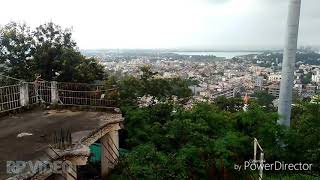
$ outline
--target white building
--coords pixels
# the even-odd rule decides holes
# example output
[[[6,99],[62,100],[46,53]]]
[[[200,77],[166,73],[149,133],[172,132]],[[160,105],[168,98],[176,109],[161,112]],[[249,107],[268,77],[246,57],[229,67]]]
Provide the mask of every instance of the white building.
[[[281,80],[281,74],[272,74],[268,76],[268,81],[271,82],[280,82]]]
[[[312,80],[311,78],[312,82],[320,83],[320,71],[316,71],[316,74],[314,75],[312,75]]]
[[[262,87],[264,83],[264,77],[262,76],[257,76],[255,82],[255,86],[261,88],[262,88]]]

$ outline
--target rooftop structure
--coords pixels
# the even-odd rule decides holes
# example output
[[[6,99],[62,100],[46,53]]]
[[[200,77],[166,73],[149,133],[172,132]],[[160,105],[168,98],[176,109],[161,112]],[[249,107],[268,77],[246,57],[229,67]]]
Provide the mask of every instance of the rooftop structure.
[[[54,134],[62,129],[71,133],[72,139],[71,145],[68,149],[70,151],[78,149],[80,144],[87,147],[102,137],[97,137],[93,139],[90,134],[104,136],[110,132],[103,129],[106,127],[113,128],[118,127],[122,120],[121,114],[101,112],[75,111],[67,110],[37,110],[23,113],[8,117],[5,117],[0,120],[0,139],[1,143],[0,148],[0,162],[2,165],[7,164],[7,161],[31,161],[40,160],[45,161],[49,160],[49,156],[47,152],[50,147],[54,147],[55,144],[54,139]],[[0,179],[4,179],[11,175],[19,175],[15,178],[28,177],[25,170],[21,173],[17,174],[8,174],[5,166],[0,166]],[[23,133],[28,133],[30,136],[17,136]],[[54,148],[58,153],[60,148]],[[85,157],[89,157],[90,153],[89,151],[88,153]],[[90,141],[83,139],[87,139],[92,138]],[[36,176],[44,175],[42,173]],[[50,174],[45,175],[50,177]],[[80,140],[84,140],[81,143]]]
[[[0,165],[0,179],[4,179],[10,177],[9,179],[47,179],[53,176],[68,179],[77,179],[77,166],[85,165],[90,154],[90,145],[100,139],[101,147],[101,176],[106,177],[117,161],[119,154],[119,142],[118,131],[120,128],[123,120],[120,112],[116,106],[116,102],[109,96],[115,89],[113,88],[107,89],[102,85],[93,84],[49,82],[45,81],[25,82],[21,82],[0,87],[0,138],[1,142],[0,149],[0,160],[2,165],[7,163],[7,167]],[[55,162],[57,161],[70,162],[68,171],[60,173],[55,173],[50,170],[42,171],[49,166],[43,162]],[[35,170],[30,167],[22,166],[17,169],[16,161],[31,162],[42,162]],[[88,109],[91,111],[79,111],[79,107]]]

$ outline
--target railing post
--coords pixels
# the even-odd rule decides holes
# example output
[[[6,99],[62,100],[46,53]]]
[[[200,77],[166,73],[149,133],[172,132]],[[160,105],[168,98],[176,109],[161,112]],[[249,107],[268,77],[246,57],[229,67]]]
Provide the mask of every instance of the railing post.
[[[264,159],[264,154],[262,151],[260,154],[260,163],[259,176],[259,180],[263,180],[263,171],[264,165],[263,167]]]
[[[254,159],[253,157],[254,163],[256,163],[256,159],[257,149],[257,142],[255,138],[254,141]]]
[[[58,96],[58,92],[57,83],[56,81],[51,81],[51,101],[53,104],[57,104],[59,100]]]
[[[23,81],[20,85],[19,89],[20,93],[20,99],[19,99],[21,107],[22,106],[27,106],[29,103],[29,98],[28,87],[28,83],[24,82]]]

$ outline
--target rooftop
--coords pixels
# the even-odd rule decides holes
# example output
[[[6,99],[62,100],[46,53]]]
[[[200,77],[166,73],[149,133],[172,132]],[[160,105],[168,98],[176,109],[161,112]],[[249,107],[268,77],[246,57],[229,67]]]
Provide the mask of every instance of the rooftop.
[[[122,121],[122,117],[121,114],[102,112],[76,111],[68,110],[34,110],[7,117],[0,118],[0,179],[6,178],[12,175],[6,173],[6,161],[25,160],[25,161],[38,159],[44,155],[44,152],[53,141],[53,134],[61,129],[67,130],[72,134],[76,135],[75,139],[79,139],[87,137],[91,132],[97,132],[96,130],[101,128],[105,125],[116,120]],[[29,136],[17,137],[21,133],[30,133]]]

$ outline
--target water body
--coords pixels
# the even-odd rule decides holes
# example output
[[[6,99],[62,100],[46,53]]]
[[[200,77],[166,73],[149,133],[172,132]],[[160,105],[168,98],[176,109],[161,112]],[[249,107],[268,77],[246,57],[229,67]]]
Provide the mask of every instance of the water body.
[[[230,59],[237,56],[252,54],[262,54],[262,52],[256,51],[242,51],[240,52],[236,51],[220,52],[221,51],[213,52],[192,52],[186,51],[184,52],[180,51],[182,52],[173,52],[173,53],[181,55],[191,55],[189,56],[196,55],[200,55],[204,56],[211,55],[218,57],[225,57],[226,59]]]

